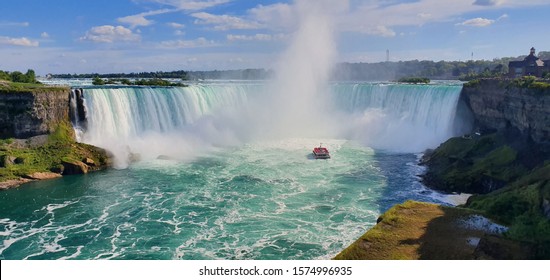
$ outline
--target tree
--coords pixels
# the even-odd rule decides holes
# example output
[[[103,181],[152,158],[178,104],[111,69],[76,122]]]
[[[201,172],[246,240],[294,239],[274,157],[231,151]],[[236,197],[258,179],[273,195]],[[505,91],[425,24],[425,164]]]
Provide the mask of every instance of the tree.
[[[97,76],[93,78],[92,84],[95,85],[104,85],[105,83],[102,79]]]
[[[26,77],[26,82],[29,83],[36,83],[36,75],[34,70],[30,69],[28,69],[25,75]]]
[[[12,81],[11,80],[11,78],[9,73],[4,71],[1,71],[0,69],[0,80]]]
[[[11,79],[12,82],[19,83],[26,83],[27,81],[27,77],[22,73],[18,71],[15,71],[10,73]]]

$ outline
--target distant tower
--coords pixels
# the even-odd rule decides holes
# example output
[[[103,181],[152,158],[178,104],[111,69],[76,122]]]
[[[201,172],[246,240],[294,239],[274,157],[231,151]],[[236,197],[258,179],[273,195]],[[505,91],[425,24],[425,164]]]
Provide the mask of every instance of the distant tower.
[[[535,55],[535,51],[536,51],[534,47],[533,46],[530,50],[530,55],[534,56]]]
[[[389,49],[387,49],[386,52],[386,62],[389,62],[390,58]]]

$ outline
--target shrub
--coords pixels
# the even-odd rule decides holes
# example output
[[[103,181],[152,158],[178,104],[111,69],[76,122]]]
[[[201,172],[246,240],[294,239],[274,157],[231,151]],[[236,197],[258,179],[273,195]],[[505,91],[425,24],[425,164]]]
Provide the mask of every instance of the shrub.
[[[403,83],[411,83],[415,84],[422,83],[426,84],[430,83],[430,79],[429,79],[425,77],[405,77],[399,79],[398,82]]]

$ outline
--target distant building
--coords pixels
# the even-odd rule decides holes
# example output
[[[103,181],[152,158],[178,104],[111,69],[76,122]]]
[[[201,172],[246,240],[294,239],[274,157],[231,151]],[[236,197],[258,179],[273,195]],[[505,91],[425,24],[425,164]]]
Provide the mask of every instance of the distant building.
[[[543,61],[535,55],[535,49],[534,47],[530,49],[530,54],[521,61],[509,61],[509,77],[514,78],[525,76],[529,76],[542,77],[545,73],[550,72],[550,60]]]

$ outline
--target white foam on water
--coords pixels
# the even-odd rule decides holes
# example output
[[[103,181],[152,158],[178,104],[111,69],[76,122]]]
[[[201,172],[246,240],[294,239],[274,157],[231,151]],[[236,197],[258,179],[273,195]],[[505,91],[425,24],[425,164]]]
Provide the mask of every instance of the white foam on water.
[[[480,230],[492,234],[501,234],[508,231],[508,227],[498,224],[493,222],[487,218],[480,215],[471,215],[465,219],[458,221],[458,225],[468,229]]]

